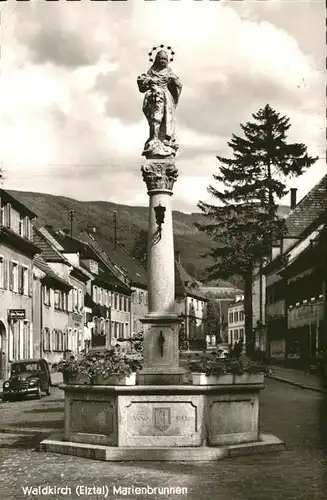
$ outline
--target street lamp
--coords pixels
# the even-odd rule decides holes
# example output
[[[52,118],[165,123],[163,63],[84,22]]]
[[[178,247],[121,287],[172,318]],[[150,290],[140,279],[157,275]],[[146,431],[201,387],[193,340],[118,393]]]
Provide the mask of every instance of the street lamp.
[[[166,209],[166,207],[162,206],[161,206],[160,202],[159,205],[154,207],[155,214],[157,226],[158,226],[159,233],[161,234],[161,228],[164,221]]]

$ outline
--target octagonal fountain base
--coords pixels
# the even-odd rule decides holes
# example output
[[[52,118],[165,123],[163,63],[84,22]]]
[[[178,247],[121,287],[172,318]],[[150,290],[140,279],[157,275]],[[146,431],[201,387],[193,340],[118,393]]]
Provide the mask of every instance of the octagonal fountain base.
[[[181,385],[177,386],[99,386],[65,385],[60,386],[65,392],[65,429],[63,435],[52,436],[40,443],[41,451],[66,454],[107,461],[199,461],[218,460],[222,458],[259,452],[278,451],[284,448],[284,443],[275,436],[259,434],[259,394],[264,385],[260,383],[205,386]]]

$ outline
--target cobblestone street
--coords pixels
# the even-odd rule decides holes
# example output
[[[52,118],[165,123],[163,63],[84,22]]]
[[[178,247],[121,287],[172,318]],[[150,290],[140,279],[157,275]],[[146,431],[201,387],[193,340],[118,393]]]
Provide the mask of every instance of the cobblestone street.
[[[320,414],[325,403],[319,393],[298,388],[273,380],[268,380],[261,398],[261,431],[272,433],[285,440],[287,445],[287,451],[263,455],[248,456],[211,463],[192,464],[182,463],[107,463],[68,456],[40,453],[34,449],[43,437],[63,427],[63,399],[60,389],[54,389],[53,394],[38,401],[22,401],[10,403],[0,403],[0,425],[2,432],[0,436],[0,459],[1,497],[7,500],[29,498],[23,491],[23,486],[66,486],[72,489],[68,498],[79,498],[75,490],[77,485],[97,486],[109,485],[109,498],[144,499],[139,495],[113,495],[112,486],[148,486],[156,487],[171,486],[188,487],[187,499],[248,500],[274,500],[281,499],[326,500],[325,477],[326,459],[321,441]],[[66,498],[62,493],[34,496],[29,497],[55,499]],[[91,494],[89,490],[83,498],[105,498],[100,494]],[[155,494],[151,498],[166,498]],[[183,498],[180,494],[168,498]]]

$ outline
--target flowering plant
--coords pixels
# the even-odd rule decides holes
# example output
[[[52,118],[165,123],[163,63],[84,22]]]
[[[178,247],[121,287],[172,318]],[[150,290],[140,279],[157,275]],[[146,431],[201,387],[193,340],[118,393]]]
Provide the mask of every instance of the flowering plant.
[[[132,348],[135,352],[142,353],[143,351],[143,347],[144,335],[142,331],[135,333],[132,336],[131,340],[132,344]]]
[[[139,371],[142,367],[141,363],[135,359],[119,353],[119,350],[112,348],[112,349],[101,351],[91,351],[76,358],[72,356],[70,358],[59,363],[59,370],[69,377],[74,377],[78,375],[83,375],[89,378],[100,376],[104,377],[124,375],[128,376],[135,372]]]
[[[80,358],[75,358],[72,354],[70,357],[62,360],[58,363],[58,371],[64,374],[71,375],[75,375],[79,372]]]
[[[108,377],[114,375],[124,375],[129,376],[131,373],[139,371],[142,367],[141,363],[137,360],[125,355],[120,354],[118,350],[113,348],[105,351],[91,351],[84,356],[79,367],[81,372],[82,373],[91,377],[97,376]]]
[[[243,355],[237,356],[238,357],[229,356],[225,358],[221,358],[218,353],[215,352],[210,354],[204,354],[197,360],[189,360],[189,368],[191,372],[204,373],[208,376],[212,375],[217,376],[226,374],[241,375],[245,373],[253,374],[262,373],[270,374],[271,370],[265,365],[255,361],[250,360],[247,356]]]

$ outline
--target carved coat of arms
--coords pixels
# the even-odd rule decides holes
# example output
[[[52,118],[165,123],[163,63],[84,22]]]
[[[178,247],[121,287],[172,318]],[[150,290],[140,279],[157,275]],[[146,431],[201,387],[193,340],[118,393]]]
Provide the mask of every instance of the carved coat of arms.
[[[171,408],[167,407],[156,407],[154,408],[153,409],[152,418],[153,426],[157,429],[161,431],[164,431],[168,429],[171,424]]]

